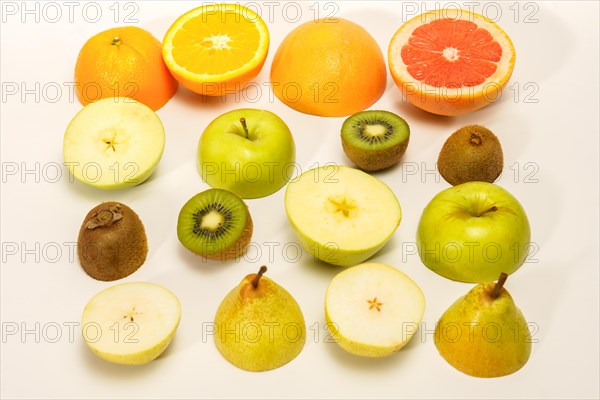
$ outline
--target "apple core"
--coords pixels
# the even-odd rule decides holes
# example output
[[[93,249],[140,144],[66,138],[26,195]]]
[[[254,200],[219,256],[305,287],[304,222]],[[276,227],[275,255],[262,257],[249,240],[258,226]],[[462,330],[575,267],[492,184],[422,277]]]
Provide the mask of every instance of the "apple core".
[[[353,218],[357,216],[358,212],[358,206],[354,200],[344,196],[343,198],[337,197],[328,197],[326,204],[326,208],[328,212],[339,215],[338,213],[342,213],[343,217],[349,218]]]
[[[377,300],[377,297],[375,297],[371,300],[367,300],[367,301],[369,304],[369,310],[373,310],[374,309],[378,311],[379,313],[381,310],[381,306],[384,304]]]

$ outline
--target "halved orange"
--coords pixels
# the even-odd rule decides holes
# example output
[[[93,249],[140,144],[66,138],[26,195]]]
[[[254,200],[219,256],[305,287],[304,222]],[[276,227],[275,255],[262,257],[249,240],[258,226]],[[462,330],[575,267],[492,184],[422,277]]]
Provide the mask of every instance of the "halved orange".
[[[269,44],[268,28],[260,16],[251,10],[238,4],[210,4],[189,11],[178,18],[168,30],[163,41],[163,58],[172,75],[184,86],[196,93],[213,96],[219,96],[240,91],[260,72],[267,56]]]
[[[513,71],[516,55],[511,39],[497,24],[482,15],[458,9],[441,9],[428,12],[413,18],[400,27],[391,40],[388,51],[389,68],[396,84],[411,103],[431,113],[450,116],[468,113],[479,109],[497,100]]]
[[[385,91],[387,75],[384,56],[376,40],[361,26],[349,20],[338,18],[334,23],[325,19],[309,21],[298,26],[284,38],[274,56],[271,68],[271,84],[275,95],[284,103],[297,111],[313,115],[332,117],[347,116],[365,110],[379,100]]]

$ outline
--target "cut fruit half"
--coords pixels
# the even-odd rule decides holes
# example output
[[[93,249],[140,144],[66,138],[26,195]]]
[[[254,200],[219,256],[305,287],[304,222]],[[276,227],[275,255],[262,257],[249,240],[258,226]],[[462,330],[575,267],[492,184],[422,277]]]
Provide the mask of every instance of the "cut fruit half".
[[[241,256],[247,249],[251,240],[253,229],[253,223],[247,207],[243,200],[233,193],[223,189],[209,189],[194,196],[183,206],[179,214],[177,228],[178,239],[189,250],[202,257],[224,261]]]
[[[425,299],[420,287],[406,275],[393,267],[380,263],[365,263],[348,269],[335,276],[327,288],[325,303],[325,309],[327,325],[336,341],[345,350],[353,354],[368,357],[385,357],[395,353],[408,343],[418,328],[425,310]]]
[[[137,213],[125,204],[116,202],[103,202],[88,212],[80,228],[78,237],[77,246],[78,257],[82,268],[92,278],[103,281],[112,281],[124,278],[135,272],[145,262],[148,252],[148,242],[144,226]]]
[[[197,93],[212,96],[219,96],[240,91],[252,79],[260,72],[267,56],[269,44],[269,35],[267,26],[258,14],[239,4],[210,4],[192,10],[179,17],[168,30],[163,41],[163,57],[167,66],[175,78],[184,86]]]
[[[355,114],[345,120],[342,126],[341,135],[343,149],[347,156],[352,161],[361,169],[367,171],[378,171],[392,166],[399,162],[408,145],[410,133],[409,127],[405,120],[392,112],[380,110],[367,110]]]
[[[98,293],[87,303],[82,316],[82,332],[85,342],[97,355],[106,360],[114,363],[132,365],[144,364],[153,360],[163,353],[171,341],[177,329],[181,315],[181,308],[178,299],[171,291],[157,284],[141,282],[132,282],[112,286]]]
[[[372,256],[384,246],[400,224],[402,214],[400,204],[391,189],[380,180],[357,169],[335,165],[328,165],[307,171],[298,178],[289,183],[285,195],[285,205],[287,214],[293,228],[303,245],[315,258],[331,264],[345,266],[355,265]]]
[[[376,40],[361,26],[351,21],[336,16],[336,19],[324,18],[305,22],[296,27],[283,39],[273,58],[270,76],[272,90],[276,97],[288,106],[300,112],[317,116],[334,117],[348,116],[368,108],[380,99],[386,88],[387,75],[384,56]]]
[[[393,79],[408,101],[420,108],[435,114],[453,116],[475,111],[497,100],[513,71],[516,56],[513,44],[508,36],[498,25],[481,15],[458,9],[443,9],[427,12],[408,21],[397,31],[391,40],[388,51],[388,62]]]
[[[87,105],[72,119],[65,132],[63,146],[64,161],[73,176],[80,181],[95,187],[108,190],[129,188],[140,184],[150,177],[162,156],[165,143],[165,133],[162,123],[156,113],[147,106],[133,99],[121,97],[122,98],[106,98]]]

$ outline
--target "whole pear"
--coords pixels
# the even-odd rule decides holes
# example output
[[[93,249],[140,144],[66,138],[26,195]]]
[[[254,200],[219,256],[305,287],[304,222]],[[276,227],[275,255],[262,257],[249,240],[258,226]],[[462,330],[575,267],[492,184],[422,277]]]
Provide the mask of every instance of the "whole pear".
[[[240,284],[230,291],[222,301],[215,315],[215,343],[222,356],[237,367],[249,371],[264,371],[277,368],[293,360],[303,349],[306,339],[306,328],[304,318],[299,306],[293,297],[282,287],[267,277],[262,276],[268,268],[264,265],[257,274],[248,274]]]
[[[463,373],[477,377],[498,377],[512,374],[524,366],[528,360],[531,352],[531,335],[526,321],[522,313],[517,307],[508,291],[502,287],[508,275],[502,273],[497,283],[491,282],[479,284],[449,307],[439,320],[435,330],[435,343],[439,352],[446,361]]]

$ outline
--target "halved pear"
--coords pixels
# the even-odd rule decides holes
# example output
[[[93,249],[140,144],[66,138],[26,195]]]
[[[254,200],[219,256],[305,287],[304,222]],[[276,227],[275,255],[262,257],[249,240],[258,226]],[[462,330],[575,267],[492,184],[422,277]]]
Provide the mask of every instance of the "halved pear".
[[[306,339],[306,324],[301,310],[297,302],[287,290],[272,280],[262,275],[267,271],[267,266],[262,266],[258,273],[248,275],[234,288],[223,299],[215,315],[215,345],[224,358],[237,367],[248,371],[259,372],[279,368],[296,358],[303,349]]]
[[[325,299],[325,310],[327,325],[337,343],[345,350],[353,354],[366,357],[385,357],[394,354],[409,342],[418,328],[425,310],[425,298],[419,286],[402,272],[386,264],[371,262],[352,267],[336,275],[328,286]]]
[[[64,161],[73,176],[82,182],[101,189],[121,189],[139,185],[150,177],[161,158],[165,143],[165,133],[162,123],[156,113],[146,105],[129,98],[106,98],[85,106],[72,120],[65,131],[63,146]]]
[[[119,364],[136,365],[148,363],[163,353],[170,343],[178,327],[181,315],[181,308],[178,299],[172,292],[160,285],[142,282],[132,282],[112,286],[98,293],[87,303],[82,316],[82,329],[83,337],[88,346],[99,356],[108,361]]]
[[[441,356],[456,369],[470,376],[486,378],[500,377],[512,374],[522,368],[528,361],[531,353],[532,341],[528,323],[520,309],[516,305],[510,293],[503,287],[508,275],[502,272],[497,282],[482,283],[474,287],[464,296],[455,301],[443,314],[436,325],[435,334],[435,344]]]
[[[400,224],[402,213],[399,201],[389,187],[378,179],[357,169],[336,165],[328,165],[307,171],[287,185],[285,197],[285,205],[288,218],[302,245],[316,258],[331,264],[343,266],[355,265],[368,259],[384,246]]]

